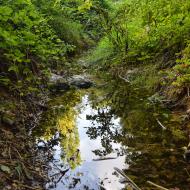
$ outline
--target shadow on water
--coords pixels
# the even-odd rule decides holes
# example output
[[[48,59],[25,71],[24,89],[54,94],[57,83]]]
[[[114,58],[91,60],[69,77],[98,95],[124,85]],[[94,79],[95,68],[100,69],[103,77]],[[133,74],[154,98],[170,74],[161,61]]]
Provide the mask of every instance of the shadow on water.
[[[184,152],[183,147],[188,144],[185,133],[181,132],[178,128],[183,127],[180,122],[182,116],[179,114],[172,114],[165,109],[158,97],[154,96],[150,97],[150,94],[142,89],[135,88],[120,81],[115,81],[106,86],[88,91],[71,91],[66,93],[62,96],[54,98],[49,102],[50,109],[45,113],[41,123],[41,128],[35,129],[34,134],[38,140],[38,147],[48,152],[49,160],[49,176],[50,180],[46,188],[59,190],[64,189],[104,189],[123,189],[128,187],[123,178],[114,171],[114,167],[121,169],[139,186],[143,189],[153,189],[147,182],[148,180],[168,188],[178,188],[184,190],[189,189],[190,185],[190,166],[185,161],[183,157]]]

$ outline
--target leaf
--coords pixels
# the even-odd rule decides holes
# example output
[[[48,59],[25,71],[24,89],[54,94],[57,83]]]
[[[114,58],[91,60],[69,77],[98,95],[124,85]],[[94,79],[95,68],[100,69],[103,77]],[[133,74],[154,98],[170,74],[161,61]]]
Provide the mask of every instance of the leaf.
[[[17,172],[19,176],[19,180],[22,172],[22,170],[21,165],[19,165],[15,167],[15,169]]]
[[[29,86],[28,89],[30,92],[37,92],[39,90],[37,88]]]
[[[9,85],[11,83],[10,79],[6,78],[0,78],[0,84]]]
[[[17,65],[13,65],[9,67],[8,71],[13,71],[18,74],[19,73],[19,69]]]
[[[84,1],[84,3],[80,6],[78,8],[79,12],[84,12],[86,10],[90,10],[90,9],[92,6],[92,1],[91,0],[88,0]]]
[[[0,165],[0,169],[4,172],[8,173],[9,175],[11,172],[11,171],[9,167],[4,165]]]

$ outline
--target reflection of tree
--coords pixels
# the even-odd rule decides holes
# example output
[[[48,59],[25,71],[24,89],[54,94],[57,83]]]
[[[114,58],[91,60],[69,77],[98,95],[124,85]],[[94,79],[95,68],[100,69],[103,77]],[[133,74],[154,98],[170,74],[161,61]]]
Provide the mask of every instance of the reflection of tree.
[[[61,157],[61,164],[59,164],[60,162],[56,163],[57,162],[52,161],[53,167],[53,175],[52,175],[50,183],[49,182],[49,187],[56,188],[56,185],[62,181],[63,179],[64,181],[65,176],[70,169],[73,169],[80,164],[81,161],[79,149],[79,142],[80,144],[78,130],[76,126],[76,116],[77,112],[75,111],[74,107],[67,107],[67,108],[62,116],[58,118],[57,125],[57,130],[59,134],[59,142],[62,149]],[[71,177],[69,184],[70,186],[75,185],[76,185],[75,180],[77,180],[73,177]],[[63,165],[62,163],[63,160]]]
[[[129,148],[126,155],[126,162],[128,162],[130,166],[126,171],[135,182],[146,189],[148,189],[147,180],[149,180],[167,187],[180,187],[183,189],[189,189],[190,183],[188,179],[189,177],[185,168],[190,172],[190,167],[183,159],[183,152],[180,148],[187,144],[182,133],[179,133],[180,123],[173,119],[169,112],[160,106],[159,105],[151,104],[147,99],[150,95],[142,89],[138,89],[129,85],[119,85],[112,86],[112,91],[108,93],[112,103],[110,106],[116,115],[121,118],[122,130],[122,137],[120,137],[121,143]],[[167,130],[163,130],[156,120],[157,117],[167,126]]]
[[[47,139],[51,138],[53,134],[54,135],[56,133],[58,125],[58,121],[65,115],[70,108],[72,109],[73,108],[80,102],[81,102],[82,95],[81,94],[79,91],[71,91],[73,90],[66,92],[64,95],[52,98],[49,102],[48,107],[50,108],[45,112],[43,113],[40,124],[40,127],[36,128],[33,132],[34,135],[40,137],[44,137]]]
[[[59,119],[59,122],[58,129],[61,135],[61,146],[63,149],[63,156],[62,156],[66,163],[69,163],[70,167],[73,168],[80,164],[81,160],[79,150],[78,151],[80,141],[79,138],[78,129],[77,129],[75,121],[76,121],[76,111],[73,109],[75,108],[69,108],[67,112],[63,115],[63,117]]]
[[[129,84],[123,83],[121,80],[114,82],[108,84],[107,89],[103,88],[104,94],[100,94],[105,98],[101,99],[95,92],[90,98],[94,103],[92,104],[96,109],[106,107],[111,109],[106,110],[106,114],[100,109],[97,114],[87,117],[91,120],[98,123],[98,127],[93,126],[88,129],[88,134],[94,139],[100,137],[107,151],[103,152],[100,150],[95,150],[95,153],[99,155],[103,155],[110,150],[109,146],[109,142],[112,141],[120,142],[124,147],[128,147],[126,153],[126,162],[130,165],[126,172],[137,184],[145,189],[152,189],[147,185],[146,181],[149,180],[167,187],[180,187],[183,189],[189,189],[190,183],[188,172],[190,173],[190,166],[184,162],[182,147],[189,143],[184,138],[183,132],[180,132],[180,124],[174,115],[173,115],[161,105],[153,104],[148,100],[151,95],[150,93],[139,87],[138,88]],[[110,124],[110,116],[114,114],[121,118],[122,129],[119,133],[112,129],[112,124]],[[156,120],[157,118],[168,128],[164,131]]]
[[[77,112],[75,111],[75,107],[81,100],[81,93],[78,91],[69,91],[62,96],[56,97],[52,99],[49,103],[49,105],[50,109],[46,112],[43,115],[41,122],[41,126],[37,129],[34,131],[34,135],[44,139],[51,145],[53,141],[56,133],[59,133],[59,138],[55,141],[59,141],[62,148],[62,158],[65,162],[69,163],[71,168],[75,168],[80,162],[81,161],[80,156],[79,149],[78,151],[79,143],[79,136],[75,121]]]
[[[73,132],[73,130],[75,127],[75,117],[76,113],[74,109],[72,108],[68,108],[64,114],[63,115],[63,116],[58,119],[58,131],[64,136],[65,136],[69,133]]]
[[[144,187],[147,187],[146,181],[149,180],[162,185],[166,187],[172,187],[176,186],[181,187],[187,187],[189,182],[185,182],[183,176],[187,175],[183,168],[190,167],[183,161],[183,152],[180,148],[184,145],[184,141],[182,139],[178,139],[174,138],[170,130],[163,130],[158,124],[150,111],[144,109],[138,110],[132,110],[128,115],[128,116],[122,119],[123,125],[123,133],[125,137],[121,142],[129,147],[128,154],[126,157],[126,161],[131,165],[127,171],[126,169],[128,175],[132,175],[138,184]],[[125,135],[129,133],[131,135]]]
[[[116,142],[118,140],[119,136],[118,130],[118,126],[115,126],[113,122],[113,118],[114,116],[112,112],[109,108],[97,108],[97,114],[91,115],[87,115],[87,119],[92,121],[93,126],[89,127],[88,128],[87,133],[91,139],[95,139],[99,137],[101,138],[101,143],[104,150],[96,150],[92,151],[97,155],[102,156],[104,156],[112,152],[113,150],[112,146],[112,142]]]

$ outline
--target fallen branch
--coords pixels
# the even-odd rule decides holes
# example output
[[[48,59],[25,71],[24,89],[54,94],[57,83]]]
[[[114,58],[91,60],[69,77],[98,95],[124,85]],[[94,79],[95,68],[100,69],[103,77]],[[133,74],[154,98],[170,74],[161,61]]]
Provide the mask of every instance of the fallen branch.
[[[130,183],[131,183],[131,184],[135,190],[141,190],[134,182],[134,181],[129,178],[123,171],[116,167],[113,168],[117,171],[115,172],[117,172],[121,175]]]
[[[166,127],[157,119],[156,118],[157,123],[161,126],[163,130],[166,130]]]
[[[190,175],[186,167],[185,170],[188,176],[190,177]]]
[[[129,83],[131,82],[127,79],[119,75],[118,76],[118,77],[128,83]]]
[[[154,183],[150,181],[147,181],[147,183],[149,183],[151,185],[156,187],[161,190],[170,190],[168,189]]]
[[[190,97],[190,88],[188,86],[187,89],[187,96]]]

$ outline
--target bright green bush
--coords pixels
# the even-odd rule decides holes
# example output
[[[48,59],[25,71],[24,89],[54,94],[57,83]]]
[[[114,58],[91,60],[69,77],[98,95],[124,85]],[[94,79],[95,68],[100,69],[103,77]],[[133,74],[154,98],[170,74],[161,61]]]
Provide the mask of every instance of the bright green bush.
[[[105,63],[111,67],[116,64],[122,69],[130,68],[136,66],[142,68],[142,64],[149,67],[153,64],[154,72],[158,72],[163,69],[169,68],[167,74],[167,84],[175,88],[179,91],[179,88],[189,88],[190,81],[189,64],[189,45],[186,45],[190,38],[189,34],[190,32],[190,1],[186,0],[173,0],[169,1],[165,0],[127,0],[123,1],[109,1],[109,7],[97,6],[98,11],[104,34],[102,39],[91,57],[92,58],[92,62],[99,59],[100,63]],[[154,85],[159,83],[159,75],[155,79]],[[152,80],[150,76],[148,80]],[[141,76],[142,77],[146,78],[146,76]],[[143,84],[146,86],[146,82]]]
[[[0,85],[18,92],[22,96],[37,90],[42,82],[45,82],[50,70],[64,70],[64,66],[69,56],[70,52],[80,52],[92,41],[85,30],[85,25],[86,21],[82,21],[82,17],[90,19],[88,12],[91,5],[90,1],[75,0],[73,1],[56,1],[52,0],[48,1],[42,0],[9,0],[9,1],[0,1],[0,37],[1,41],[0,48],[1,53],[0,58],[1,67],[0,70]]]

